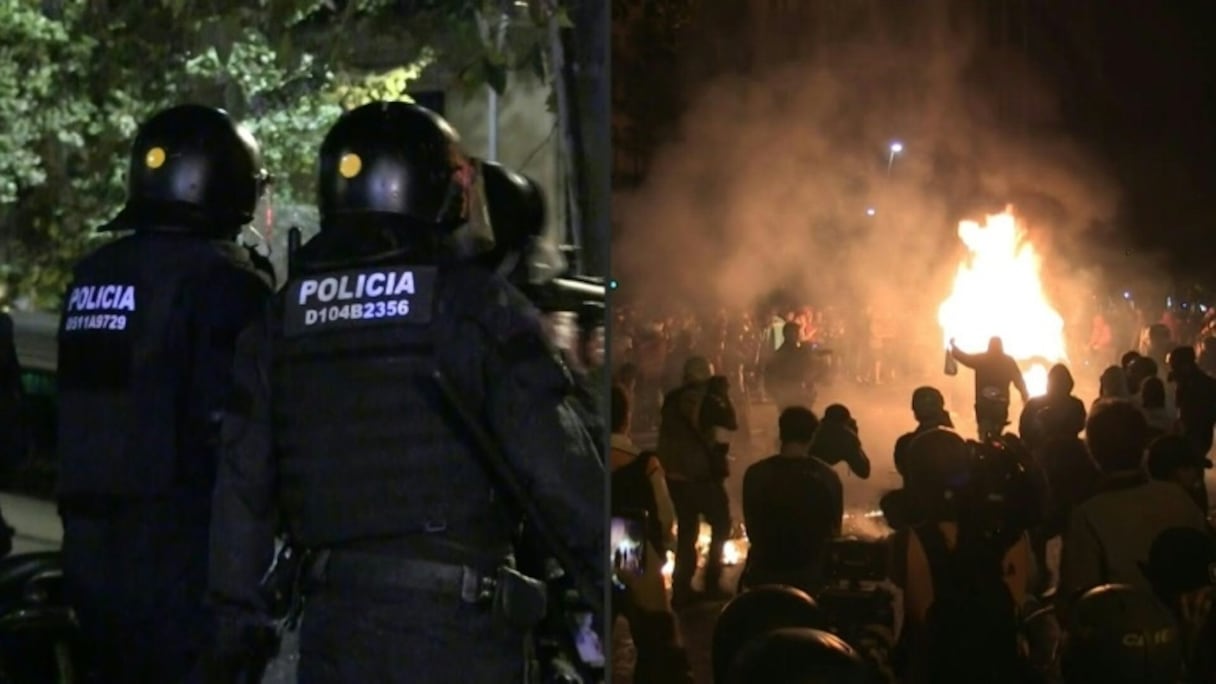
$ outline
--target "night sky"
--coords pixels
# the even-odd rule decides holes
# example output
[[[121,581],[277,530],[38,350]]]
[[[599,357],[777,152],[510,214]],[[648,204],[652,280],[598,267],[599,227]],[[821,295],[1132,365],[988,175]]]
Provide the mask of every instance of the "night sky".
[[[1032,32],[1055,38],[1052,50],[1032,50],[1043,72],[1054,81],[1065,116],[1079,139],[1085,140],[1122,186],[1119,227],[1141,245],[1168,250],[1179,269],[1216,280],[1216,214],[1211,191],[1216,185],[1216,47],[1211,31],[1216,24],[1216,3],[1197,0],[1162,2],[1114,0],[1094,4],[1097,10],[1087,14],[1091,25],[1081,29],[1077,11],[1059,12],[1056,8],[1081,3],[1037,1]],[[1094,35],[1098,40],[1087,44],[1081,35]]]

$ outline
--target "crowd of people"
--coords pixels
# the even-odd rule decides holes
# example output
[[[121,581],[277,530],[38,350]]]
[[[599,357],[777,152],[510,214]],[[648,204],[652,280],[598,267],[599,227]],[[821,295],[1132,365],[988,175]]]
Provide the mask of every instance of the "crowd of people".
[[[1216,546],[1204,480],[1216,419],[1216,386],[1208,314],[1149,319],[1142,335],[1118,336],[1135,349],[1120,356],[1113,339],[1091,339],[1091,368],[1113,361],[1101,374],[1099,397],[1090,406],[1074,394],[1074,374],[1063,364],[1051,368],[1045,395],[1029,397],[1019,371],[996,338],[985,353],[953,355],[975,374],[977,439],[964,438],[939,388],[923,384],[911,393],[912,429],[888,447],[902,486],[881,496],[880,509],[890,533],[878,539],[847,540],[844,468],[865,479],[873,469],[854,414],[840,403],[817,409],[819,391],[829,382],[890,380],[890,376],[854,374],[858,354],[818,336],[815,316],[733,317],[720,314],[707,325],[687,316],[641,325],[619,311],[613,338],[612,460],[614,509],[643,509],[650,514],[645,573],[618,579],[614,610],[628,620],[637,652],[635,682],[692,682],[677,617],[687,605],[727,601],[715,627],[712,656],[715,682],[1216,682]],[[722,546],[735,531],[728,482],[741,480],[741,512],[750,550],[737,586],[723,586]],[[779,449],[732,474],[731,450],[756,453],[764,446],[751,441],[764,405],[776,405]],[[868,352],[863,365],[898,368],[909,388],[919,383],[911,365]],[[702,518],[712,531],[699,592],[693,589],[698,567],[696,544]],[[669,550],[675,554],[669,595],[660,572]],[[1022,395],[1020,414],[1010,414],[1010,386]]]

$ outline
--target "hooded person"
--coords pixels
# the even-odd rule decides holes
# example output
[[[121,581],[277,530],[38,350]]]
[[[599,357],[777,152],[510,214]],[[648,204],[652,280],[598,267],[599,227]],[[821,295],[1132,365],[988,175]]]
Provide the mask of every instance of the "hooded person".
[[[1056,364],[1049,370],[1046,394],[1030,399],[1024,407],[1019,422],[1019,435],[1027,448],[1036,451],[1048,441],[1057,438],[1075,438],[1084,430],[1087,413],[1083,402],[1072,394],[1075,382],[1068,368],[1062,364]]]

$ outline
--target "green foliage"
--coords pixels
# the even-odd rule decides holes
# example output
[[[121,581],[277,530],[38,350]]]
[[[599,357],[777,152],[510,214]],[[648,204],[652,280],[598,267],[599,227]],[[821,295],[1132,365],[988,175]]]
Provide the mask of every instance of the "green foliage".
[[[94,229],[117,212],[123,202],[129,143],[140,122],[161,108],[188,101],[224,107],[253,131],[263,148],[266,164],[275,178],[275,202],[311,204],[315,155],[325,131],[343,109],[375,99],[402,99],[427,64],[438,63],[464,87],[506,89],[510,70],[524,68],[543,73],[548,9],[536,0],[527,9],[534,22],[515,20],[501,43],[496,39],[503,5],[476,0],[354,0],[347,2],[328,0],[153,0],[130,2],[0,0],[0,217],[0,277],[6,280],[6,299],[23,298],[40,309],[56,306],[70,276],[70,266],[100,239]],[[382,44],[395,67],[368,71],[363,47]]]
[[[418,60],[413,64],[383,73],[368,76],[350,75],[338,80],[333,92],[334,98],[343,108],[348,110],[375,101],[412,101],[408,94],[410,84],[416,81],[424,69],[434,61],[434,53],[428,49],[423,51]]]

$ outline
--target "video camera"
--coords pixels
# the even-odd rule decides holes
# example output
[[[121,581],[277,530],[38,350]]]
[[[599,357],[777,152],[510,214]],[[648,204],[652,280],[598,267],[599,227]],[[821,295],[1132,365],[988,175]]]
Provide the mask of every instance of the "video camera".
[[[829,541],[825,562],[825,578],[829,584],[815,596],[816,602],[828,620],[829,629],[851,645],[876,667],[884,668],[888,665],[894,642],[896,619],[894,594],[879,584],[889,577],[889,547],[886,539],[865,540],[854,537],[846,537]]]
[[[832,583],[846,583],[850,585],[859,585],[864,582],[881,582],[888,577],[889,553],[886,539],[866,540],[855,537],[845,537],[830,541],[828,546],[825,573],[826,578]]]
[[[969,525],[989,536],[1012,539],[1040,521],[1042,504],[1041,497],[1036,493],[1033,480],[1028,468],[1031,458],[1018,438],[1012,434],[979,442],[968,442],[972,455],[970,474],[966,483],[959,492],[960,505]]]

